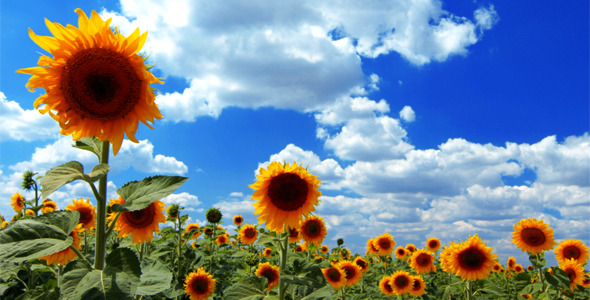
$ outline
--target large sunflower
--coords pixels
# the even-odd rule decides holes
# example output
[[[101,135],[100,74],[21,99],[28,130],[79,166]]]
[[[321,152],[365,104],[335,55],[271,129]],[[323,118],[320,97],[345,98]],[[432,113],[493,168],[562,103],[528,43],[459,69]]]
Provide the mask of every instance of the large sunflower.
[[[555,250],[555,255],[558,262],[560,263],[570,259],[573,259],[577,261],[582,265],[585,265],[589,256],[589,249],[584,243],[579,240],[570,239],[566,239],[557,246]]]
[[[47,91],[34,102],[34,106],[43,114],[47,113],[58,122],[64,135],[72,135],[74,140],[96,136],[102,141],[110,141],[113,145],[113,151],[116,156],[125,135],[133,142],[138,142],[135,136],[139,121],[152,128],[148,121],[154,124],[154,119],[163,118],[154,100],[155,95],[150,85],[154,83],[163,83],[151,73],[145,63],[145,58],[138,54],[146,41],[147,33],[140,34],[137,28],[128,38],[110,28],[111,19],[105,21],[93,10],[90,18],[80,9],[75,9],[79,16],[77,28],[71,25],[66,26],[46,20],[46,25],[53,36],[38,36],[29,28],[29,34],[32,40],[54,57],[42,55],[37,66],[16,71],[32,75],[26,86],[32,91],[36,88],[43,88]]]
[[[431,271],[434,264],[434,255],[430,252],[424,249],[420,249],[413,253],[409,260],[411,266],[416,273],[428,273]]]
[[[68,247],[60,251],[50,255],[39,257],[39,259],[46,260],[46,265],[56,264],[65,265],[76,258],[77,258],[77,254],[69,247]],[[80,224],[69,234],[73,239],[72,246],[76,247],[77,249],[81,249],[80,236],[79,238],[78,232],[80,229]]]
[[[570,289],[573,291],[576,285],[582,285],[585,277],[584,269],[580,263],[573,259],[569,259],[560,263],[559,268],[563,270],[568,276],[570,280]]]
[[[278,285],[279,281],[280,274],[280,270],[278,266],[274,266],[267,262],[263,263],[259,263],[258,268],[255,273],[255,274],[259,276],[264,277],[267,279],[268,285],[266,290],[268,291],[272,289],[273,287]]]
[[[382,293],[386,295],[395,295],[395,293],[391,285],[391,276],[384,276],[379,282],[379,287]]]
[[[20,193],[16,192],[11,196],[11,205],[13,208],[15,212],[21,212],[25,206],[25,199]]]
[[[196,271],[193,271],[186,277],[184,285],[185,289],[184,290],[187,295],[189,295],[191,300],[199,300],[208,299],[210,295],[214,292],[215,288],[216,280],[202,268],[200,268]]]
[[[496,262],[497,255],[492,253],[492,248],[486,246],[477,235],[472,236],[466,241],[452,248],[449,259],[451,271],[464,280],[475,280],[485,278],[489,276]]]
[[[392,236],[388,233],[383,233],[383,234],[373,239],[373,245],[377,250],[379,255],[386,255],[391,254],[393,250],[395,245],[395,241],[394,241]]]
[[[250,245],[252,245],[256,240],[258,236],[258,231],[255,227],[254,225],[248,224],[243,226],[242,226],[239,231],[239,238],[243,244]]]
[[[323,218],[313,215],[308,217],[301,221],[299,227],[300,233],[303,238],[307,243],[307,244],[311,244],[320,245],[323,241],[327,234],[326,227]]]
[[[325,278],[332,287],[333,289],[337,290],[341,288],[346,285],[346,273],[340,268],[334,265],[329,268],[323,268],[321,269],[323,274]]]
[[[523,219],[514,226],[513,238],[512,239],[513,243],[524,252],[528,251],[535,255],[545,250],[551,250],[555,244],[552,228],[541,220],[538,221],[532,217],[528,219]]]
[[[154,231],[159,231],[159,223],[165,223],[167,219],[163,212],[166,204],[159,200],[152,203],[144,209],[126,212],[122,212],[115,224],[115,230],[119,231],[118,237],[125,237],[132,233],[132,243],[137,244],[143,242],[149,242],[152,240]],[[111,199],[111,203],[123,204],[124,200],[120,197],[117,199]],[[107,218],[110,225],[117,213],[112,212]]]
[[[391,275],[390,285],[396,295],[402,295],[408,293],[412,290],[413,286],[413,277],[406,271],[402,271],[400,270]]]
[[[362,276],[362,269],[356,264],[352,262],[347,260],[342,260],[344,261],[339,261],[336,265],[337,267],[341,269],[345,272],[346,286],[350,286],[354,285],[359,282]]]
[[[294,163],[292,165],[275,162],[271,162],[267,169],[261,168],[259,170],[260,175],[257,175],[257,182],[248,186],[256,191],[252,194],[252,199],[257,200],[253,205],[256,208],[254,213],[258,215],[259,224],[266,223],[266,227],[270,230],[278,232],[283,232],[283,226],[294,228],[298,226],[303,216],[307,216],[310,212],[314,211],[321,193],[318,189],[320,181],[313,174],[309,173],[303,168]]]
[[[67,205],[65,209],[69,211],[75,211],[79,212],[80,217],[78,223],[82,225],[82,230],[91,230],[95,228],[96,224],[96,216],[95,207],[91,204],[88,198],[84,201],[81,197],[80,200],[73,200],[72,204]]]

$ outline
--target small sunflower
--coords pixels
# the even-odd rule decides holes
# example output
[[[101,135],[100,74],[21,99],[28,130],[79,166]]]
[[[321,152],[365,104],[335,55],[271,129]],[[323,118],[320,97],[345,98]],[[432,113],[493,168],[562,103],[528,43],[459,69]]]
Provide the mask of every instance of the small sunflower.
[[[10,222],[6,221],[2,221],[0,225],[0,228],[3,228],[10,224]]]
[[[329,268],[323,268],[321,269],[323,274],[325,278],[332,287],[333,289],[338,290],[345,286],[346,284],[346,273],[341,269],[333,265]]]
[[[408,252],[404,247],[400,246],[399,246],[395,249],[394,253],[397,259],[401,260],[405,259],[408,253]]]
[[[378,248],[377,250],[373,244],[374,239],[372,238],[371,238],[367,241],[366,245],[367,251],[366,250],[366,255],[373,254],[378,254]]]
[[[441,244],[440,240],[437,238],[428,238],[426,242],[426,247],[429,251],[434,252],[438,251],[439,247],[440,249]]]
[[[546,250],[550,250],[554,247],[555,243],[553,235],[553,229],[541,220],[538,221],[532,217],[528,219],[523,219],[518,223],[514,225],[514,231],[512,240],[515,245],[524,252],[529,251],[534,255]]]
[[[171,204],[166,210],[166,214],[169,218],[173,218],[177,219],[179,215],[180,211],[180,209],[179,205],[175,204]]]
[[[589,256],[589,249],[581,240],[567,239],[563,241],[556,247],[555,252],[556,259],[560,263],[570,259],[573,259],[577,261],[582,265],[585,265]]]
[[[573,259],[569,259],[559,264],[559,268],[563,270],[568,276],[570,280],[570,290],[574,290],[577,285],[582,285],[585,277],[584,269],[580,263]]]
[[[165,205],[162,201],[159,200],[152,203],[144,209],[126,212],[122,212],[117,221],[114,228],[115,230],[119,231],[118,237],[125,237],[131,234],[132,236],[132,243],[137,244],[143,242],[149,242],[152,240],[154,231],[159,232],[159,223],[165,223],[167,219],[163,212]],[[111,203],[123,204],[125,202],[120,196],[119,199],[111,199]],[[112,212],[107,218],[110,225],[117,213]]]
[[[95,209],[97,208],[93,206],[88,198],[84,201],[81,197],[80,200],[73,200],[72,204],[67,205],[65,209],[69,211],[77,211],[80,215],[78,223],[82,225],[82,230],[93,230],[96,225],[96,214]]]
[[[189,295],[191,300],[201,300],[208,299],[210,295],[215,291],[216,280],[202,268],[200,268],[196,271],[193,271],[186,277],[184,285],[185,289],[184,290],[187,295]]]
[[[363,257],[357,256],[353,261],[353,263],[360,267],[363,273],[369,270],[369,267],[367,261],[362,258]]]
[[[514,270],[516,273],[520,273],[524,272],[524,269],[522,265],[520,264],[516,264],[514,268]]]
[[[206,213],[206,218],[209,223],[215,224],[221,222],[223,215],[220,209],[213,207],[211,208],[209,208]]]
[[[299,229],[297,228],[289,227],[288,232],[289,230],[289,243],[298,243],[300,240],[301,239]]]
[[[299,228],[300,228],[300,233],[304,240],[309,244],[320,245],[323,241],[327,234],[326,227],[322,217],[312,216],[308,217],[301,221]]]
[[[388,233],[383,233],[383,234],[373,239],[373,245],[377,250],[379,255],[387,255],[392,253],[395,246],[395,241],[394,241],[392,236]]]
[[[582,281],[582,286],[585,288],[590,288],[590,273],[585,273],[584,277]]]
[[[43,205],[41,209],[42,213],[48,213],[56,210],[57,208],[57,204],[53,201],[52,200],[46,201],[44,199],[43,204]]]
[[[395,292],[391,284],[392,277],[390,276],[384,276],[379,282],[379,287],[382,293],[386,295],[395,295]]]
[[[391,275],[391,279],[390,284],[393,290],[395,295],[403,295],[409,293],[413,288],[413,277],[406,271],[397,271]]]
[[[233,218],[233,222],[235,225],[240,226],[243,222],[243,217],[240,215],[235,215]]]
[[[192,239],[196,239],[201,235],[201,231],[198,229],[200,229],[200,225],[196,223],[189,223],[185,229],[185,232],[188,233],[194,229],[198,230],[189,238]]]
[[[252,245],[256,240],[258,236],[258,231],[255,227],[254,225],[248,224],[241,227],[238,236],[242,243],[248,245]]]
[[[416,273],[429,273],[434,265],[434,255],[430,252],[426,250],[420,249],[413,253],[409,260],[410,264]]]
[[[28,216],[35,216],[35,212],[32,210],[31,209],[27,209],[25,212],[25,215]]]
[[[54,264],[58,264],[63,266],[67,264],[71,261],[77,258],[77,254],[69,247],[53,254],[48,255],[40,257],[38,259],[46,260],[46,264],[49,265]],[[81,245],[80,240],[81,240],[78,234],[80,229],[80,225],[79,225],[69,234],[73,239],[72,245],[78,249],[81,249]]]
[[[496,255],[491,253],[492,249],[486,246],[477,235],[472,236],[466,241],[454,247],[450,258],[451,262],[451,268],[453,272],[464,280],[475,280],[485,278],[489,276],[495,263]]]
[[[255,190],[251,198],[258,201],[252,205],[256,208],[254,214],[258,215],[259,224],[266,223],[266,227],[270,230],[278,232],[283,232],[283,227],[297,227],[303,216],[307,216],[310,212],[314,211],[321,193],[318,189],[320,181],[312,174],[295,163],[292,165],[275,162],[271,162],[267,169],[261,168],[259,170],[260,175],[257,175],[257,182],[248,186]]]
[[[413,244],[407,244],[405,248],[406,248],[406,249],[409,253],[410,254],[416,251],[417,249],[415,245]]]
[[[16,192],[11,196],[11,205],[13,208],[15,212],[21,212],[25,206],[25,199],[20,193]]]
[[[358,283],[360,280],[362,276],[362,269],[356,264],[352,262],[347,260],[342,260],[344,261],[339,261],[336,265],[336,266],[344,271],[345,275],[346,282],[346,286],[352,286]]]
[[[272,249],[270,248],[265,248],[263,251],[263,255],[266,257],[271,257],[272,253]]]
[[[329,252],[329,247],[325,245],[322,245],[319,249],[319,251],[325,254]]]
[[[497,272],[501,272],[502,270],[502,265],[500,263],[496,262],[493,267],[493,271]]]
[[[516,261],[515,257],[512,256],[508,258],[507,262],[507,266],[509,270],[514,270],[514,268],[516,265]]]
[[[278,285],[280,276],[280,270],[278,266],[274,266],[267,262],[265,263],[259,263],[258,268],[255,273],[256,275],[267,278],[268,284],[268,285],[266,290],[269,291],[274,287]]]
[[[422,295],[425,293],[426,285],[422,277],[420,276],[410,276],[413,280],[412,288],[409,292],[411,296],[417,297]]]
[[[145,58],[137,54],[143,46],[147,37],[147,33],[140,34],[138,28],[127,38],[117,31],[113,32],[110,27],[111,20],[103,21],[96,11],[92,11],[90,19],[81,9],[75,9],[78,16],[78,28],[71,25],[65,27],[60,24],[46,21],[46,25],[54,36],[39,36],[29,29],[29,35],[33,41],[53,56],[41,55],[37,67],[21,69],[16,72],[33,75],[26,85],[32,91],[36,88],[44,88],[46,93],[35,100],[34,106],[43,114],[47,113],[58,122],[61,128],[61,134],[72,135],[74,141],[84,137],[96,137],[103,141],[111,141],[115,156],[119,150],[125,134],[132,142],[139,143],[135,137],[139,121],[152,128],[147,122],[154,123],[154,119],[163,118],[155,102],[155,95],[150,85],[154,83],[163,83],[147,70],[151,67],[145,66]]]
[[[217,245],[221,245],[228,244],[229,242],[229,234],[225,233],[223,234],[221,234],[217,237],[216,242]]]

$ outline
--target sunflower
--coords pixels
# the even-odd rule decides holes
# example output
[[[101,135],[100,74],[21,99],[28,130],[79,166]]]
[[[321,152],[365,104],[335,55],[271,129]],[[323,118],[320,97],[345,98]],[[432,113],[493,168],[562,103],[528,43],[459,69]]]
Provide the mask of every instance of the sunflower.
[[[410,292],[413,288],[413,277],[406,271],[397,271],[391,275],[391,279],[390,283],[391,287],[396,295],[402,295]]]
[[[187,295],[189,295],[191,300],[199,300],[208,299],[210,295],[214,292],[215,288],[216,280],[202,268],[200,268],[196,271],[193,271],[186,277],[184,285],[185,289],[184,290]]]
[[[3,228],[10,224],[10,222],[6,221],[2,221],[0,225],[0,228]]]
[[[360,267],[363,273],[369,270],[369,267],[367,261],[362,258],[363,257],[357,256],[353,261],[353,263]]]
[[[440,248],[441,244],[440,240],[437,238],[428,238],[426,242],[426,247],[429,251],[434,252],[435,252]]]
[[[43,205],[41,209],[42,213],[46,213],[54,211],[57,209],[57,205],[54,201],[46,199],[43,201]],[[49,201],[44,201],[47,200]]]
[[[390,276],[385,276],[379,281],[378,285],[381,292],[386,295],[395,295],[395,293],[391,285],[391,281],[392,277]]]
[[[332,287],[333,289],[338,290],[344,286],[346,285],[346,273],[340,268],[334,265],[333,265],[329,268],[323,268],[321,269],[323,274],[325,278]]]
[[[493,267],[496,262],[493,260],[497,258],[497,255],[491,253],[492,249],[486,246],[477,235],[472,236],[466,241],[453,247],[450,257],[450,267],[453,272],[464,280],[473,280],[485,278],[489,276]]]
[[[409,292],[411,296],[417,297],[423,295],[425,292],[426,285],[422,277],[420,276],[410,276],[413,281],[412,288]]]
[[[568,276],[570,280],[570,289],[573,291],[576,285],[582,285],[585,277],[584,268],[577,261],[572,258],[565,261],[559,264],[559,268],[563,270]]]
[[[69,247],[68,247],[60,251],[46,256],[39,257],[39,259],[46,260],[46,264],[49,265],[54,264],[65,265],[76,258],[77,258],[77,254]],[[81,249],[81,246],[79,234],[78,234],[81,229],[81,225],[77,225],[76,227],[69,235],[73,238],[72,245],[78,249]]]
[[[171,204],[166,210],[166,215],[170,218],[172,218],[177,219],[179,215],[180,211],[180,209],[179,205],[175,204]]]
[[[313,216],[308,217],[301,221],[299,228],[300,228],[300,233],[304,240],[309,244],[320,245],[327,234],[326,227],[322,217]]]
[[[500,263],[496,262],[493,267],[493,271],[497,272],[501,272],[502,270],[502,265]]]
[[[165,223],[167,219],[163,212],[165,205],[162,201],[159,200],[152,203],[144,209],[126,212],[122,212],[117,221],[114,228],[115,230],[119,231],[118,237],[125,237],[132,233],[132,243],[137,244],[143,242],[149,242],[152,240],[154,231],[159,231],[159,223]],[[109,227],[117,213],[112,212],[107,218]],[[111,204],[117,203],[122,205],[125,201],[120,197],[117,199],[111,199]]]
[[[318,189],[320,181],[313,175],[295,163],[292,165],[275,162],[271,162],[267,169],[261,168],[259,170],[260,175],[257,175],[257,182],[248,186],[256,191],[252,194],[252,199],[257,200],[253,205],[256,208],[254,214],[258,214],[259,225],[266,222],[266,227],[270,230],[278,232],[283,232],[283,227],[297,227],[303,216],[307,217],[310,212],[314,211],[321,193]]]
[[[32,210],[31,209],[27,209],[25,212],[25,215],[28,216],[35,216],[35,212]]]
[[[383,233],[383,234],[373,239],[373,245],[377,250],[379,255],[386,255],[391,254],[394,248],[395,244],[395,242],[390,234],[386,233]]]
[[[509,270],[513,270],[516,265],[516,259],[512,256],[508,258],[507,262],[507,266]]]
[[[367,241],[366,246],[367,250],[365,255],[374,254],[376,255],[378,252],[378,248],[377,250],[373,244],[374,239],[372,238],[371,238]]]
[[[329,247],[326,245],[322,245],[319,249],[319,251],[325,254],[329,252]]]
[[[67,205],[65,209],[69,211],[75,211],[79,212],[80,217],[78,223],[82,225],[82,230],[91,230],[95,228],[96,222],[96,213],[95,211],[96,207],[92,206],[88,198],[84,201],[81,197],[80,200],[73,200],[72,204]]]
[[[240,228],[238,236],[242,243],[248,245],[252,245],[256,240],[258,236],[258,231],[255,227],[254,225],[248,224]]]
[[[520,264],[516,264],[514,268],[514,270],[516,273],[520,273],[524,272],[524,269],[522,265]]]
[[[240,215],[235,215],[233,218],[233,222],[235,225],[240,226],[243,222],[243,217]]]
[[[582,265],[585,265],[589,256],[589,249],[584,243],[579,240],[570,239],[566,239],[557,246],[555,250],[555,256],[558,262],[559,263],[567,261],[565,260],[573,259],[577,261]]]
[[[434,255],[430,252],[426,250],[420,249],[413,253],[409,260],[411,266],[416,273],[428,273],[431,271],[434,264]]]
[[[450,242],[449,246],[445,246],[442,251],[441,250],[439,261],[440,259],[440,265],[442,270],[447,273],[453,273],[453,264],[452,255],[456,248],[457,248],[461,245],[453,242]]]
[[[585,275],[582,281],[582,284],[581,285],[585,288],[590,288],[590,273],[585,273]]]
[[[188,233],[192,230],[196,229],[197,231],[189,238],[193,239],[197,239],[201,234],[201,231],[198,229],[200,229],[200,225],[196,223],[189,223],[185,229],[185,232]]]
[[[277,286],[279,282],[280,272],[280,270],[278,266],[274,266],[267,262],[265,263],[259,263],[258,268],[255,273],[257,275],[266,278],[268,282],[268,286],[266,290],[269,291],[275,286]]]
[[[113,152],[115,156],[120,149],[125,133],[132,142],[139,143],[135,137],[139,121],[153,129],[147,122],[154,123],[154,119],[163,118],[155,102],[155,95],[150,85],[154,83],[163,83],[148,71],[149,67],[145,65],[145,58],[138,54],[146,41],[147,33],[140,34],[139,28],[126,38],[117,31],[113,32],[110,27],[111,20],[103,21],[96,11],[92,11],[90,19],[81,9],[75,9],[78,16],[78,28],[71,25],[65,27],[58,23],[52,23],[46,20],[47,27],[54,36],[39,36],[29,29],[29,34],[32,40],[54,57],[41,55],[37,67],[20,69],[16,72],[33,75],[26,85],[32,91],[36,88],[44,88],[47,92],[35,100],[34,106],[43,114],[47,113],[58,122],[64,135],[71,135],[76,141],[84,137],[96,137],[103,141],[110,141],[113,145]]]
[[[263,251],[263,255],[266,257],[271,257],[272,253],[272,249],[270,248],[265,248]]]
[[[289,227],[288,232],[289,230],[289,243],[296,243],[300,241],[301,237],[300,238],[300,233],[298,228]]]
[[[360,267],[356,264],[352,262],[347,260],[344,260],[337,263],[336,266],[344,271],[345,275],[346,282],[346,286],[350,286],[354,285],[359,282],[362,276],[362,271]]]
[[[402,246],[399,246],[395,249],[394,253],[397,259],[401,260],[406,258],[408,251],[403,247]]]
[[[553,229],[546,224],[541,220],[538,221],[532,217],[528,219],[523,219],[518,223],[514,225],[514,230],[512,239],[514,244],[524,252],[528,251],[535,255],[545,250],[550,250],[554,247],[555,243],[553,235]]]
[[[217,245],[221,245],[228,244],[229,240],[229,234],[227,233],[223,233],[225,234],[221,234],[217,237],[216,242]]]
[[[20,193],[16,192],[11,196],[11,205],[13,208],[15,212],[21,212],[25,206],[25,200],[23,196]]]
[[[415,245],[413,244],[407,244],[406,247],[406,249],[409,253],[410,254],[416,251],[417,249]]]

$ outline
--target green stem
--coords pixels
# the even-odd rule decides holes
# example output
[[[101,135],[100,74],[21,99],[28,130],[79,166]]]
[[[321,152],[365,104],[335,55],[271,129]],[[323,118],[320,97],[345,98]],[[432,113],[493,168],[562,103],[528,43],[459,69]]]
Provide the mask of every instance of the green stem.
[[[105,239],[109,239],[108,238],[113,231],[115,226],[118,219],[121,214],[121,212],[118,212],[115,216],[111,223],[111,224],[108,229],[105,236]]]
[[[182,230],[180,216],[176,219],[178,220],[178,246],[177,253],[178,257],[177,268],[178,266],[177,274],[177,278],[180,284],[182,284],[183,283],[181,277],[181,258]]]
[[[34,183],[35,189],[35,207],[38,207],[38,199],[39,201],[38,192],[38,187],[36,183],[36,182]],[[38,210],[35,210],[35,215],[37,216],[38,214]]]
[[[140,245],[139,257],[139,261],[141,262],[143,261],[143,257],[144,253],[145,242],[141,242]]]
[[[466,286],[467,300],[471,300],[472,299],[471,286],[471,281],[469,280],[466,281]]]
[[[76,253],[76,254],[80,259],[85,260],[88,262],[89,262],[86,258],[80,251],[80,250],[75,247],[76,246],[70,245],[69,248]]]
[[[100,197],[97,198],[97,216],[96,225],[95,262],[94,269],[101,270],[104,268],[106,251],[106,208],[107,186],[107,174],[106,174],[99,179],[99,184],[98,191]],[[100,163],[108,164],[110,143],[107,141],[103,141],[101,154]]]
[[[288,242],[289,236],[287,233],[284,238],[283,241],[279,241],[279,242],[281,253],[280,260],[281,258],[280,267],[280,271],[283,275],[279,275],[279,300],[284,300],[284,298],[286,290],[285,282],[283,278],[285,273],[286,269],[288,250],[289,243]],[[284,226],[284,231],[288,232],[288,230],[286,230],[286,226]]]
[[[542,267],[539,267],[538,270],[539,276],[542,284],[542,288],[543,292],[545,290],[544,273],[542,271]],[[537,261],[539,261],[539,254],[536,254],[537,257]]]

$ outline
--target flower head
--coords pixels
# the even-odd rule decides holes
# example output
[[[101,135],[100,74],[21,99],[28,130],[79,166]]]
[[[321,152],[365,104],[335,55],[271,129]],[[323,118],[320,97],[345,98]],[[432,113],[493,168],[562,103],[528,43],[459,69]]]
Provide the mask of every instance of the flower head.
[[[11,205],[15,211],[16,212],[21,212],[25,206],[25,199],[20,193],[16,192],[11,196]]]
[[[360,267],[363,273],[369,270],[369,267],[367,261],[362,258],[363,257],[357,256],[353,261],[353,263]]]
[[[184,285],[185,289],[184,290],[187,295],[189,295],[191,300],[201,300],[208,299],[210,295],[214,292],[215,288],[216,280],[202,268],[200,268],[196,271],[193,271],[186,277]]]
[[[412,289],[410,290],[409,291],[410,295],[417,297],[423,295],[425,292],[426,285],[422,277],[420,276],[411,276],[411,279],[413,279]]]
[[[573,291],[576,285],[582,285],[585,277],[584,269],[580,263],[573,259],[569,259],[560,263],[559,268],[563,270],[568,276],[570,280],[570,289]]]
[[[386,255],[391,254],[393,250],[395,245],[395,241],[394,241],[392,236],[388,233],[383,233],[383,234],[373,239],[373,245],[377,250],[379,255]]]
[[[298,228],[289,227],[288,229],[289,233],[289,243],[296,243],[300,241],[301,237],[300,238],[300,233]]]
[[[209,208],[206,213],[206,218],[209,223],[214,223],[212,224],[219,223],[221,220],[223,215],[221,211],[217,208]]]
[[[132,243],[137,244],[143,242],[149,242],[152,240],[154,231],[159,231],[159,223],[166,223],[166,217],[163,212],[165,205],[162,201],[158,200],[141,210],[122,212],[116,222],[114,229],[119,231],[118,237],[125,237],[131,234],[132,236]],[[107,218],[110,226],[117,213],[112,212]],[[111,203],[123,204],[124,200],[120,197],[117,199],[111,199]]]
[[[360,280],[362,276],[362,269],[356,264],[347,260],[344,260],[337,263],[336,266],[344,271],[345,275],[346,282],[346,286],[351,286],[357,284]]]
[[[556,258],[559,263],[564,262],[570,259],[573,259],[577,261],[582,265],[585,265],[589,256],[589,249],[584,243],[579,240],[567,239],[558,244],[555,250],[555,254]]]
[[[241,227],[238,236],[242,243],[248,245],[252,245],[256,240],[258,236],[258,231],[254,225],[248,224]]]
[[[326,227],[324,223],[323,218],[312,215],[301,221],[299,228],[300,228],[300,233],[304,240],[309,244],[320,245],[327,234]]]
[[[334,265],[329,268],[323,268],[321,269],[323,274],[325,278],[332,287],[333,289],[337,290],[341,288],[346,285],[346,274],[342,269]]]
[[[65,265],[76,258],[77,258],[77,254],[69,247],[68,247],[60,251],[46,256],[39,257],[39,259],[46,260],[46,265],[56,264]],[[78,249],[82,249],[81,248],[80,238],[78,234],[80,229],[80,225],[78,225],[69,235],[73,238],[72,245]]]
[[[402,295],[410,292],[413,288],[413,284],[414,278],[406,271],[397,271],[391,275],[390,285],[393,290],[395,295]]]
[[[80,215],[78,223],[82,225],[82,230],[91,230],[95,228],[96,224],[96,214],[95,209],[97,208],[93,206],[88,198],[84,201],[81,197],[80,200],[73,200],[72,204],[67,205],[65,209],[69,211],[77,211]]]
[[[199,224],[195,223],[189,223],[185,229],[185,232],[188,233],[193,230],[198,230],[189,238],[192,239],[196,239],[201,235],[200,226]]]
[[[180,212],[180,208],[179,205],[175,204],[170,204],[166,210],[166,215],[170,218],[178,218]]]
[[[391,284],[392,277],[390,276],[384,276],[379,282],[379,287],[382,293],[386,295],[395,295],[395,292]]]
[[[405,247],[399,246],[395,249],[394,253],[396,257],[396,258],[400,260],[405,259],[408,254],[408,252]]]
[[[43,202],[42,208],[41,209],[42,213],[46,213],[54,211],[57,209],[57,205],[54,201],[47,199],[46,198]]]
[[[267,279],[268,285],[266,290],[269,291],[275,286],[277,286],[279,282],[280,272],[280,270],[278,266],[271,265],[270,263],[266,262],[265,263],[261,263],[258,265],[258,269],[256,270],[255,274],[259,276],[264,277]]]
[[[488,277],[493,269],[497,256],[491,253],[492,249],[486,246],[478,236],[479,235],[473,235],[465,242],[456,245],[450,248],[451,253],[449,259],[450,266],[451,271],[464,280],[473,280],[482,279]]]
[[[520,220],[520,222],[514,225],[514,230],[512,239],[514,244],[523,251],[528,251],[535,255],[545,250],[550,250],[554,247],[555,243],[553,235],[553,229],[541,220],[538,221],[533,218]]]
[[[429,251],[434,252],[435,252],[440,248],[441,244],[440,240],[437,238],[428,238],[426,242],[426,247]]]
[[[240,226],[243,222],[243,217],[240,215],[235,215],[233,218],[233,222],[235,225]]]
[[[409,260],[410,262],[410,266],[414,269],[416,273],[428,273],[431,271],[434,264],[434,255],[430,252],[426,250],[420,249],[413,253]]]

